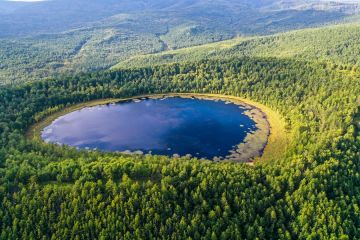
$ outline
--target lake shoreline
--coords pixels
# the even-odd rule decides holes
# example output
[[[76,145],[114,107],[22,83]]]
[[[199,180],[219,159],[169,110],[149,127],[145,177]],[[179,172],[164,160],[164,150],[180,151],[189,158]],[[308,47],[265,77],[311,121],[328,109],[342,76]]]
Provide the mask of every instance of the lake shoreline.
[[[248,99],[227,95],[192,93],[170,93],[168,94],[148,94],[124,98],[118,98],[95,100],[65,107],[60,110],[45,117],[41,120],[31,126],[25,135],[27,139],[44,142],[41,137],[42,130],[49,125],[55,120],[60,117],[67,114],[84,108],[123,102],[128,101],[139,101],[147,99],[156,99],[170,97],[192,98],[217,101],[228,101],[247,109],[244,113],[256,122],[257,130],[248,134],[243,142],[236,146],[225,159],[214,159],[216,162],[221,161],[239,162],[251,164],[261,162],[265,162],[271,159],[279,158],[285,153],[288,143],[284,125],[280,115],[269,108],[261,104]]]

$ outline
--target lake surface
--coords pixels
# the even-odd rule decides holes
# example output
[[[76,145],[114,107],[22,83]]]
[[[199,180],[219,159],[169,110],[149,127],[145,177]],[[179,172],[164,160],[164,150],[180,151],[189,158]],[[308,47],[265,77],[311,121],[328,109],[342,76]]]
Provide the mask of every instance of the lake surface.
[[[176,153],[182,156],[188,154],[201,158],[225,157],[229,155],[229,151],[234,149],[239,143],[243,142],[248,133],[256,130],[255,122],[248,116],[244,114],[246,108],[229,102],[175,97],[161,99],[150,99],[131,101],[85,108],[60,117],[42,131],[44,141],[88,149],[97,149],[107,151],[140,151],[148,153],[171,156]]]

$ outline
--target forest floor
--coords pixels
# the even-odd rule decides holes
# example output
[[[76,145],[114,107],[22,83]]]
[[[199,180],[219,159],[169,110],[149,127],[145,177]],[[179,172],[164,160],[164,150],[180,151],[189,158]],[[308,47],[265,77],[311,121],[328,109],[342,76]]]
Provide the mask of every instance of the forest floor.
[[[262,163],[281,158],[285,153],[291,141],[290,133],[285,130],[285,121],[282,119],[281,115],[270,108],[260,103],[244,98],[226,95],[214,94],[184,93],[167,93],[162,94],[150,94],[135,96],[128,98],[116,98],[95,100],[87,102],[76,104],[62,109],[45,117],[45,118],[32,125],[26,133],[27,139],[34,140],[42,142],[41,136],[42,130],[58,118],[69,113],[82,109],[82,108],[114,103],[131,100],[145,98],[153,98],[172,97],[176,96],[183,97],[209,98],[213,100],[227,100],[239,105],[247,106],[254,110],[258,110],[258,111],[247,113],[256,123],[259,131],[249,135],[248,141],[239,145],[238,152],[241,152],[245,150],[246,154],[242,157],[236,157],[234,154],[232,160],[235,162],[246,162],[250,165],[254,165],[256,163]],[[243,158],[249,156],[247,160]],[[252,146],[254,143],[255,147]]]

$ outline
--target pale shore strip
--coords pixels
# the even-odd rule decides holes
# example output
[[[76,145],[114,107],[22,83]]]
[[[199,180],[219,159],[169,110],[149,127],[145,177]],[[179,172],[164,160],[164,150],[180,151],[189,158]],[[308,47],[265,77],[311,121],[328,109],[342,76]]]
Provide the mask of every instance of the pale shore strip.
[[[180,93],[171,93],[167,94],[149,94],[136,96],[128,98],[123,98],[103,99],[86,102],[66,107],[54,113],[47,116],[43,119],[31,126],[26,133],[26,137],[33,140],[42,141],[41,136],[42,130],[59,117],[84,108],[132,100],[137,101],[148,98],[179,97],[218,100],[229,101],[242,107],[249,109],[244,113],[246,114],[255,121],[257,130],[247,135],[244,142],[239,144],[223,161],[241,162],[245,162],[251,165],[255,163],[265,162],[282,157],[285,153],[290,139],[285,130],[285,124],[280,115],[273,110],[260,103],[245,98],[216,94]]]

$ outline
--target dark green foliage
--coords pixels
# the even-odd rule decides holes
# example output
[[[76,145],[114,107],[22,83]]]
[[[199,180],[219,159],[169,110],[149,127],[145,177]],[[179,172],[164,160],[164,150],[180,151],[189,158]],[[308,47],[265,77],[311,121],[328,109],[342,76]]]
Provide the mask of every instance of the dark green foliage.
[[[3,163],[0,169],[0,239],[187,239],[283,239],[359,239],[360,166],[359,105],[360,87],[359,72],[355,70],[340,69],[335,66],[299,61],[268,59],[244,59],[209,61],[79,75],[18,86],[0,88],[0,146]],[[125,97],[147,93],[164,93],[168,92],[196,92],[228,94],[251,98],[267,105],[278,111],[287,119],[288,126],[294,133],[286,157],[252,167],[244,164],[218,163],[185,158],[177,159],[155,156],[130,156],[113,153],[88,152],[26,140],[22,135],[34,121],[38,112],[50,112],[55,107],[96,99],[114,97]]]

